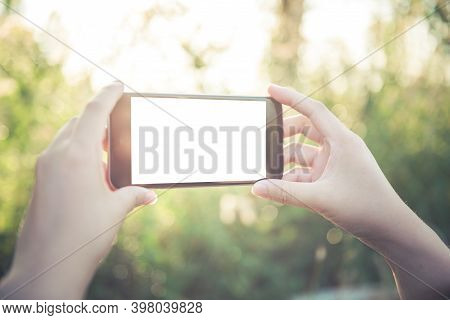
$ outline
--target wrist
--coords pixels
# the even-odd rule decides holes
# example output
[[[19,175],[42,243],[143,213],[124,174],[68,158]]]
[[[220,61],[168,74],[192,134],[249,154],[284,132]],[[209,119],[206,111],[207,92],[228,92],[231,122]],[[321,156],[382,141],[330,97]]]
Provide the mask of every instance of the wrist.
[[[411,232],[411,228],[416,229],[419,221],[417,215],[397,196],[390,201],[385,201],[383,205],[378,207],[372,215],[377,218],[372,219],[373,226],[365,235],[361,236],[361,240],[362,240],[370,245],[385,249],[389,249],[395,244],[400,245],[406,241]]]
[[[450,252],[448,248],[431,228],[426,225],[405,203],[399,202],[391,209],[387,224],[382,225],[382,229],[368,237],[360,237],[361,240],[384,257],[394,273],[401,297],[406,298],[445,297],[450,287]]]
[[[369,202],[365,202],[362,206],[357,206],[352,210],[354,211],[352,223],[348,226],[344,226],[345,229],[359,239],[377,251],[380,249],[402,240],[401,236],[407,232],[406,226],[418,217],[412,211],[400,198],[395,192],[387,192],[384,194],[380,195]],[[378,199],[383,199],[382,203]]]

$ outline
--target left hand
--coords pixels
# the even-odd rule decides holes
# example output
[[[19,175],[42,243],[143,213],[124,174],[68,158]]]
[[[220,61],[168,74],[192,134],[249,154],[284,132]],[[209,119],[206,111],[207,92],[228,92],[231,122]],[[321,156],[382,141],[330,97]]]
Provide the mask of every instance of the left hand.
[[[154,192],[141,187],[131,186],[114,191],[110,188],[105,175],[105,165],[102,160],[102,142],[105,131],[105,124],[110,113],[123,92],[123,85],[119,82],[115,82],[105,88],[88,104],[79,118],[74,118],[64,125],[48,148],[39,156],[36,166],[36,180],[31,201],[17,244],[13,265],[9,274],[0,286],[0,298],[66,299],[82,297],[99,263],[109,253],[113,241],[126,214],[138,206],[156,202],[157,197]]]

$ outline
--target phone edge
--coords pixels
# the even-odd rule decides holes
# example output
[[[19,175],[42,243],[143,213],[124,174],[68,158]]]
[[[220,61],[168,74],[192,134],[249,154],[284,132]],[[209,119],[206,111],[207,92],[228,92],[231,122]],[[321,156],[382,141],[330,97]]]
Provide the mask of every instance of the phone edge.
[[[276,121],[278,126],[282,126],[282,109],[281,104],[270,96],[240,96],[218,95],[181,94],[161,93],[148,93],[124,92],[121,98],[125,95],[132,97],[149,97],[180,98],[194,99],[199,98],[203,99],[222,100],[264,101],[268,100],[272,102],[276,111]],[[243,181],[211,182],[193,182],[183,183],[183,182],[159,184],[129,184],[132,186],[139,186],[147,188],[164,189],[202,187],[219,187],[230,186],[249,185],[265,179],[280,179],[284,173],[282,169],[277,176],[267,177],[267,163],[266,161],[266,176],[260,179]],[[116,186],[113,181],[111,174],[111,154],[111,136],[110,132],[111,126],[111,113],[108,117],[107,123],[108,141],[108,158],[107,168],[108,175],[107,179],[110,186],[114,189],[120,189],[129,185]],[[131,180],[131,165],[130,167],[130,182]],[[118,105],[119,99],[113,109]],[[281,152],[283,145],[281,140]],[[268,124],[266,120],[266,126]]]

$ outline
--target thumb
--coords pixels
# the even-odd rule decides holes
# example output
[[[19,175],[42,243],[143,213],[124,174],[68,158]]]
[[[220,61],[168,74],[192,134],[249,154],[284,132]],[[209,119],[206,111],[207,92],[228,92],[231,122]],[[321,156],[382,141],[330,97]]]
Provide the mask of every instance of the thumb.
[[[257,182],[253,185],[252,192],[256,196],[286,204],[303,207],[308,206],[311,201],[312,193],[312,188],[311,183],[292,182],[283,180],[273,179],[265,179]]]
[[[142,187],[134,186],[129,186],[120,189],[115,192],[125,208],[128,212],[132,210],[138,206],[152,204],[156,203],[157,199],[157,194],[153,191]]]

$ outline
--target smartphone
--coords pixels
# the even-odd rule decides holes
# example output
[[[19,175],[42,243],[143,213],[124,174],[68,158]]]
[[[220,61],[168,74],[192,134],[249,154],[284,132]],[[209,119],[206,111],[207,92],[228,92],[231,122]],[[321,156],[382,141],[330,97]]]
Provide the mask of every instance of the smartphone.
[[[283,146],[282,107],[278,102],[268,97],[193,95],[138,93],[124,93],[117,103],[110,115],[108,126],[109,149],[108,156],[108,166],[110,183],[115,188],[133,185],[155,188],[162,188],[250,184],[265,178],[281,178],[283,173]]]

